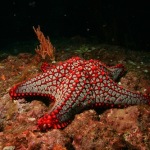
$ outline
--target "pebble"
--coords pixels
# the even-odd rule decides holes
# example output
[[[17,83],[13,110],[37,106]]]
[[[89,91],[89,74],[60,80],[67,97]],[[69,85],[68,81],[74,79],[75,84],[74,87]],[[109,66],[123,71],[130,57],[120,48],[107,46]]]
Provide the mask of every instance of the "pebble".
[[[15,150],[15,146],[7,146],[2,149],[4,150]]]

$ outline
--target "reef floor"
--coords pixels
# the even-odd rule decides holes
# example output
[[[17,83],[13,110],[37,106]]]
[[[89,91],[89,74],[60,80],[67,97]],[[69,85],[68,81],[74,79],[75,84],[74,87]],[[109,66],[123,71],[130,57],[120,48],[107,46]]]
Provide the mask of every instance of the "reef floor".
[[[37,129],[37,119],[41,117],[48,109],[48,106],[40,100],[35,99],[30,102],[25,101],[24,99],[12,100],[9,95],[9,89],[15,84],[21,81],[25,80],[38,74],[41,72],[40,65],[46,60],[42,60],[39,55],[34,52],[34,49],[29,50],[19,53],[15,55],[11,54],[1,54],[0,61],[0,150],[60,150],[111,150],[129,149],[140,150],[150,150],[150,106],[145,105],[137,106],[130,106],[126,108],[119,109],[115,108],[98,110],[91,109],[76,115],[72,122],[64,129],[53,129],[46,132],[42,132]],[[54,44],[56,48],[56,61],[63,61],[73,56],[79,56],[85,59],[97,59],[108,65],[114,65],[121,63],[125,65],[127,72],[117,83],[123,87],[132,91],[139,92],[146,94],[150,94],[150,52],[142,50],[129,49],[114,45],[91,43],[90,44],[84,39],[77,37],[71,39],[71,43],[64,42],[60,43],[56,41]],[[22,48],[28,48],[27,45],[22,45]]]

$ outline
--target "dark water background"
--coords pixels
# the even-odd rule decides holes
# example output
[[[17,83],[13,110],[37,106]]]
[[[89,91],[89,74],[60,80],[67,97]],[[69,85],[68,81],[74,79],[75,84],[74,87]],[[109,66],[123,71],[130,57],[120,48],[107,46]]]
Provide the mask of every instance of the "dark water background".
[[[73,1],[69,0],[50,0],[46,1],[42,0],[5,0],[0,6],[0,52],[19,53],[18,47],[24,46],[27,52],[30,51],[36,47],[37,41],[35,34],[32,27],[40,25],[41,29],[47,37],[47,35],[53,40],[68,38],[69,39],[73,37],[78,36],[88,39],[92,38],[97,40],[99,43],[103,43],[117,45],[138,50],[142,50],[149,51],[150,47],[150,11],[148,1],[141,1],[117,0],[113,1],[109,0],[77,0]]]

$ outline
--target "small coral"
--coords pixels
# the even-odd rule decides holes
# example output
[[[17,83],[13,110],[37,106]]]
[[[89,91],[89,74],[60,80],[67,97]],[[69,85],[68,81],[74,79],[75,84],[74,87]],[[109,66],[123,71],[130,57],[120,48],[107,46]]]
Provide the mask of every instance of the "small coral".
[[[51,61],[55,61],[55,54],[54,56],[55,50],[55,46],[54,48],[50,41],[49,37],[45,38],[44,34],[41,32],[40,27],[39,25],[37,29],[36,30],[33,26],[34,32],[35,32],[37,36],[39,41],[40,41],[40,43],[39,48],[38,46],[35,50],[42,58],[43,59],[44,59],[48,56],[49,57]]]

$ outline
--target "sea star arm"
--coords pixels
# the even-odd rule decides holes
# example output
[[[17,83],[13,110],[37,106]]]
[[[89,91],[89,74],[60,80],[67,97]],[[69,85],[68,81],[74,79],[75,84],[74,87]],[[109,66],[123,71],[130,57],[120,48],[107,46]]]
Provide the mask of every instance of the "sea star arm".
[[[92,95],[91,86],[88,78],[88,74],[83,68],[83,66],[80,66],[80,67],[74,70],[73,70],[66,76],[61,84],[57,90],[57,94],[55,96],[55,103],[54,105],[48,113],[38,120],[38,127],[42,130],[44,130],[50,128],[60,128],[64,127],[69,123],[71,119],[75,114],[80,112],[91,105],[92,101],[90,99]]]
[[[61,69],[62,68],[59,64],[57,67],[53,65],[52,67],[51,65],[51,69],[49,69],[45,72],[42,74],[37,75],[37,76],[32,78],[28,80],[17,84],[10,89],[9,93],[12,99],[16,99],[28,97],[35,96],[49,97],[50,99],[54,99],[56,92],[57,85],[59,85],[63,79],[64,73],[67,73],[67,70],[66,72],[62,72]]]
[[[123,64],[117,64],[116,66],[108,67],[107,68],[109,71],[109,76],[115,81],[119,78],[123,76],[125,72],[125,68]]]
[[[52,68],[53,67],[55,66],[52,64],[50,64],[46,62],[44,62],[43,64],[42,62],[41,68],[42,72],[46,72]]]
[[[108,66],[103,63],[102,62],[98,60],[95,60],[91,59],[93,60],[88,60],[87,63],[91,66],[97,66],[98,68],[96,69],[103,70],[108,76],[109,74],[109,77],[115,81],[124,75],[125,71],[125,68],[123,64],[118,64],[114,66]]]
[[[124,106],[139,104],[150,104],[150,97],[146,95],[143,95],[138,93],[132,92],[128,90],[123,88],[116,83],[106,74],[101,70],[96,70],[92,72],[92,76],[91,80],[93,92],[93,96],[95,97],[95,105],[98,106],[104,106],[102,105],[114,107],[115,106],[119,107]],[[96,74],[96,79],[95,77]]]

